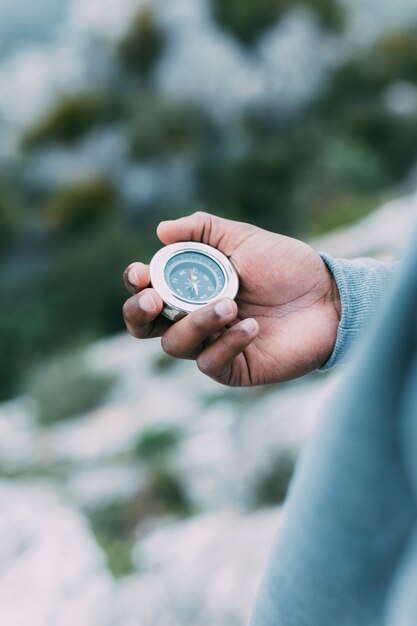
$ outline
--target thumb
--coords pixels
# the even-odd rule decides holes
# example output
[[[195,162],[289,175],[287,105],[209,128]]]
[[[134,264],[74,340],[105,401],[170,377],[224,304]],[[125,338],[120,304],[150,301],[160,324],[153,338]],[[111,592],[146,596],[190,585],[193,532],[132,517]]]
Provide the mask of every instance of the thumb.
[[[191,215],[174,220],[166,221],[160,223],[157,229],[157,235],[163,244],[169,244],[184,241],[193,241],[205,243],[214,247],[222,250],[226,255],[231,254],[232,250],[228,249],[227,239],[231,239],[228,235],[237,228],[238,223],[203,212],[199,211]]]

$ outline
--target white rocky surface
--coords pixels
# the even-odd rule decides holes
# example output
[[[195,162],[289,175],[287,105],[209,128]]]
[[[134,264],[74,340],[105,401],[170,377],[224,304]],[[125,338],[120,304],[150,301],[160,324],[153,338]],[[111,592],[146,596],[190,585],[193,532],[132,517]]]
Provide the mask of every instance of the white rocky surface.
[[[117,463],[113,463],[74,470],[62,486],[63,490],[75,504],[83,509],[93,509],[107,506],[116,501],[125,501],[140,496],[146,486],[146,475],[142,467],[137,463]]]
[[[40,429],[36,422],[36,410],[35,403],[28,398],[20,398],[9,402],[0,404],[0,465],[2,472],[11,473],[17,472],[35,467],[41,463],[41,452],[39,444]]]
[[[113,588],[111,577],[106,569],[103,555],[93,540],[90,531],[81,515],[61,501],[49,487],[0,481],[0,508],[2,512],[0,519],[0,623],[9,626],[101,626],[110,626],[114,618],[112,598]]]
[[[125,626],[138,626],[138,618],[140,614],[140,626],[152,626],[156,624],[171,626],[238,626],[247,623],[251,608],[272,543],[278,529],[281,513],[279,509],[274,508],[243,517],[233,512],[227,511],[198,516],[186,521],[169,524],[150,533],[139,541],[135,549],[135,559],[140,572],[145,573],[129,578],[118,586],[118,605]]]

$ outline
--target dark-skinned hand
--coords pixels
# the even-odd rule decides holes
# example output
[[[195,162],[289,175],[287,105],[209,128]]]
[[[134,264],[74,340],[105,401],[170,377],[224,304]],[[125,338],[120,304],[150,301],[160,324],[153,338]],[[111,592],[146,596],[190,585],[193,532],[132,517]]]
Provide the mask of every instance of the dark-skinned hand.
[[[218,249],[231,259],[239,274],[240,288],[235,301],[224,299],[216,301],[174,323],[161,315],[163,303],[159,295],[150,286],[149,267],[139,261],[129,265],[124,274],[125,285],[133,295],[124,305],[124,317],[129,333],[139,339],[161,337],[162,348],[170,356],[185,359],[194,359],[201,371],[220,383],[232,386],[250,386],[290,380],[320,368],[333,352],[340,317],[340,298],[334,279],[318,253],[308,245],[298,240],[267,231],[249,224],[224,219],[206,213],[198,212],[187,217],[161,223],[156,232],[164,245],[182,241],[196,241],[208,244]]]

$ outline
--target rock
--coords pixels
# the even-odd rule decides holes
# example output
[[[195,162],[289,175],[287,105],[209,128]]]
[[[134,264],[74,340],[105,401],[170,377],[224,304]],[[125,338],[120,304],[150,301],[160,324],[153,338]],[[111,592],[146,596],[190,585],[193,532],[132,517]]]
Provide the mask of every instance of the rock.
[[[36,409],[34,403],[28,398],[18,398],[18,399],[5,403],[0,404],[0,468],[3,473],[12,473],[25,471],[41,463],[42,461],[42,450],[40,444],[40,432],[36,420]]]
[[[1,481],[0,486],[0,580],[0,623],[14,626],[109,626],[115,617],[112,600],[112,580],[106,569],[103,557],[82,517],[75,511],[63,503],[49,488]]]
[[[208,515],[202,515],[184,522],[177,522],[158,529],[139,541],[135,549],[135,560],[141,573],[124,581],[119,585],[117,606],[125,626],[151,626],[158,624],[169,626],[243,626],[247,622],[268,554],[280,521],[280,509],[273,509],[242,517],[235,513],[226,511]]]
[[[246,402],[241,404],[232,401],[232,397],[218,402],[208,409],[202,409],[198,420],[186,431],[177,453],[175,465],[190,499],[198,510],[216,510],[233,507],[245,510],[254,502],[253,483],[265,467],[265,463],[284,452],[291,451],[296,456],[299,450],[312,433],[320,418],[323,406],[332,393],[339,378],[336,374],[306,379],[270,390],[265,396],[246,396]]]
[[[139,495],[146,486],[146,476],[144,470],[136,463],[122,463],[118,462],[99,466],[89,467],[71,473],[65,484],[65,490],[73,502],[83,509],[91,509],[104,507],[114,502],[122,500],[128,500]]]
[[[44,436],[51,465],[55,462],[77,464],[87,464],[100,463],[106,460],[110,460],[133,449],[142,427],[141,423],[133,407],[125,404],[120,406],[103,406],[83,416],[69,420],[51,428]]]

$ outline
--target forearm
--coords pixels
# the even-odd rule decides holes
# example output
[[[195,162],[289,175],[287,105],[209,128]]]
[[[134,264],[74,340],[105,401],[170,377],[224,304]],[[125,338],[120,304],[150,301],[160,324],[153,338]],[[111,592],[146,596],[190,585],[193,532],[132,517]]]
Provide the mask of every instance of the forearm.
[[[352,260],[336,259],[321,251],[320,255],[333,275],[339,290],[341,305],[341,320],[339,325],[334,349],[329,359],[319,371],[325,371],[342,362],[360,334],[374,317],[380,307],[384,296],[390,288],[395,277],[397,264],[377,261],[369,258],[363,258]]]

